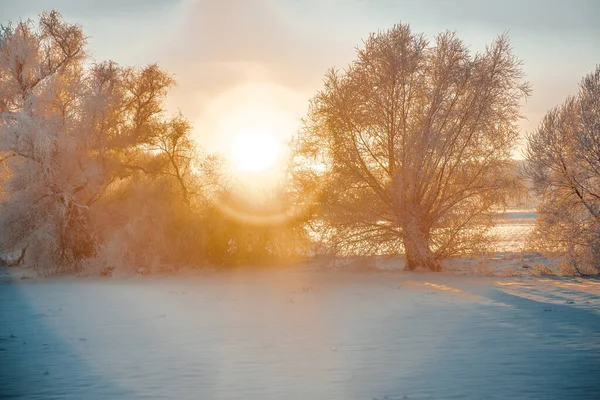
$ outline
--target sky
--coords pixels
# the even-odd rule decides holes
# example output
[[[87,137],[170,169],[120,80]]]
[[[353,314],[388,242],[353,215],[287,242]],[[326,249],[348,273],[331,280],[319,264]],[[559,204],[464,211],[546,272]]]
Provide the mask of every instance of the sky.
[[[508,30],[516,55],[523,60],[526,79],[533,85],[533,94],[524,105],[523,112],[526,118],[520,124],[523,135],[534,130],[547,110],[576,92],[579,81],[600,63],[600,0],[493,0],[147,0],[55,0],[51,3],[41,0],[0,0],[0,19],[3,23],[29,18],[33,19],[50,6],[61,12],[67,21],[80,23],[89,39],[89,50],[97,61],[111,59],[123,65],[140,66],[155,62],[173,74],[178,84],[169,95],[167,106],[170,112],[181,111],[193,123],[195,135],[207,151],[228,154],[234,136],[249,130],[270,131],[283,143],[296,131],[308,106],[308,101],[321,88],[324,72],[331,67],[343,68],[355,58],[355,49],[370,32],[387,29],[396,23],[409,23],[414,32],[423,32],[430,38],[441,31],[452,30],[475,51],[481,50],[497,36]],[[521,150],[517,149],[513,156],[520,158]]]

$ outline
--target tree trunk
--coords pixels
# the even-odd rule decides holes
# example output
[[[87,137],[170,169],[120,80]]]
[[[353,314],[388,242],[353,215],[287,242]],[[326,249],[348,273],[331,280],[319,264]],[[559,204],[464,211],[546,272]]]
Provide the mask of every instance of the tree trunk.
[[[429,269],[433,271],[441,271],[441,267],[434,255],[429,246],[429,233],[427,229],[422,227],[415,219],[412,223],[407,224],[404,229],[404,233],[403,242],[405,250],[406,262],[406,270],[413,270],[418,267],[421,267]]]

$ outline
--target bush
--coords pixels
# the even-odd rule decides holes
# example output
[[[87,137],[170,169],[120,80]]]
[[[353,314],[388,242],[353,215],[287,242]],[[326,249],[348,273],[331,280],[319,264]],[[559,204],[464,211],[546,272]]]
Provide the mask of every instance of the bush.
[[[531,273],[534,275],[539,276],[552,275],[556,275],[556,272],[550,267],[544,263],[540,262],[536,263],[531,269]]]
[[[504,270],[504,276],[507,277],[521,277],[522,275],[522,273],[512,268],[508,268]]]

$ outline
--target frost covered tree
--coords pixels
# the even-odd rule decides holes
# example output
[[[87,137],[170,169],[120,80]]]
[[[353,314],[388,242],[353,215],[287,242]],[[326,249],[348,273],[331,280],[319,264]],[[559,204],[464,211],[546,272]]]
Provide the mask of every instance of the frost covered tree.
[[[365,252],[405,252],[408,270],[419,266],[439,271],[441,258],[475,250],[485,243],[493,209],[503,203],[514,183],[511,174],[511,152],[517,140],[520,103],[529,93],[528,84],[524,82],[521,61],[514,56],[507,36],[500,36],[481,53],[471,54],[467,46],[451,32],[441,33],[431,44],[423,35],[412,33],[408,25],[396,25],[391,29],[371,35],[357,51],[357,59],[344,70],[331,70],[325,75],[323,88],[312,100],[303,128],[295,138],[292,170],[304,195],[321,206],[317,219],[322,235],[329,236],[342,250],[350,253]]]
[[[8,164],[9,173],[5,183],[6,198],[2,205],[0,216],[2,249],[7,252],[26,252],[39,258],[50,258],[78,257],[89,252],[89,239],[84,232],[86,222],[82,214],[82,209],[75,199],[76,194],[80,189],[78,172],[68,176],[61,174],[64,169],[77,171],[77,158],[65,157],[61,153],[73,154],[73,147],[77,145],[69,136],[74,132],[64,129],[71,119],[77,102],[75,89],[81,84],[80,73],[85,55],[85,39],[79,26],[64,24],[57,13],[45,13],[40,17],[39,25],[36,30],[31,21],[21,22],[14,27],[3,27],[0,37],[0,149],[2,162]],[[73,240],[74,236],[79,236],[75,244]]]
[[[175,207],[189,208],[197,175],[192,167],[193,162],[202,163],[191,140],[189,124],[180,116],[169,119],[164,116],[162,103],[173,82],[172,77],[155,65],[139,68],[122,67],[112,62],[92,63],[85,51],[86,40],[79,26],[64,22],[56,11],[42,14],[36,26],[31,20],[3,28],[0,40],[0,157],[3,169],[4,195],[0,204],[0,246],[5,253],[25,254],[25,261],[32,265],[72,265],[91,257],[111,240],[129,255],[144,252],[132,242],[138,233],[154,229],[154,236],[145,243],[156,248],[165,247],[166,226]],[[116,232],[129,232],[126,239]]]
[[[578,93],[547,113],[537,130],[528,135],[528,146],[526,151],[527,165],[526,172],[533,182],[535,191],[541,200],[538,207],[539,217],[533,239],[544,250],[564,256],[570,269],[576,273],[597,273],[600,269],[600,66],[581,81]]]

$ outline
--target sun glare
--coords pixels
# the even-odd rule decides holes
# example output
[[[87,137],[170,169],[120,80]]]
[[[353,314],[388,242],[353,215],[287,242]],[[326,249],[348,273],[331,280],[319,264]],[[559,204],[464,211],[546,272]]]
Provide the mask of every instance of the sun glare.
[[[259,172],[269,168],[276,162],[280,151],[280,146],[274,135],[265,131],[245,131],[237,134],[234,140],[232,150],[232,157],[236,167],[241,170]]]

